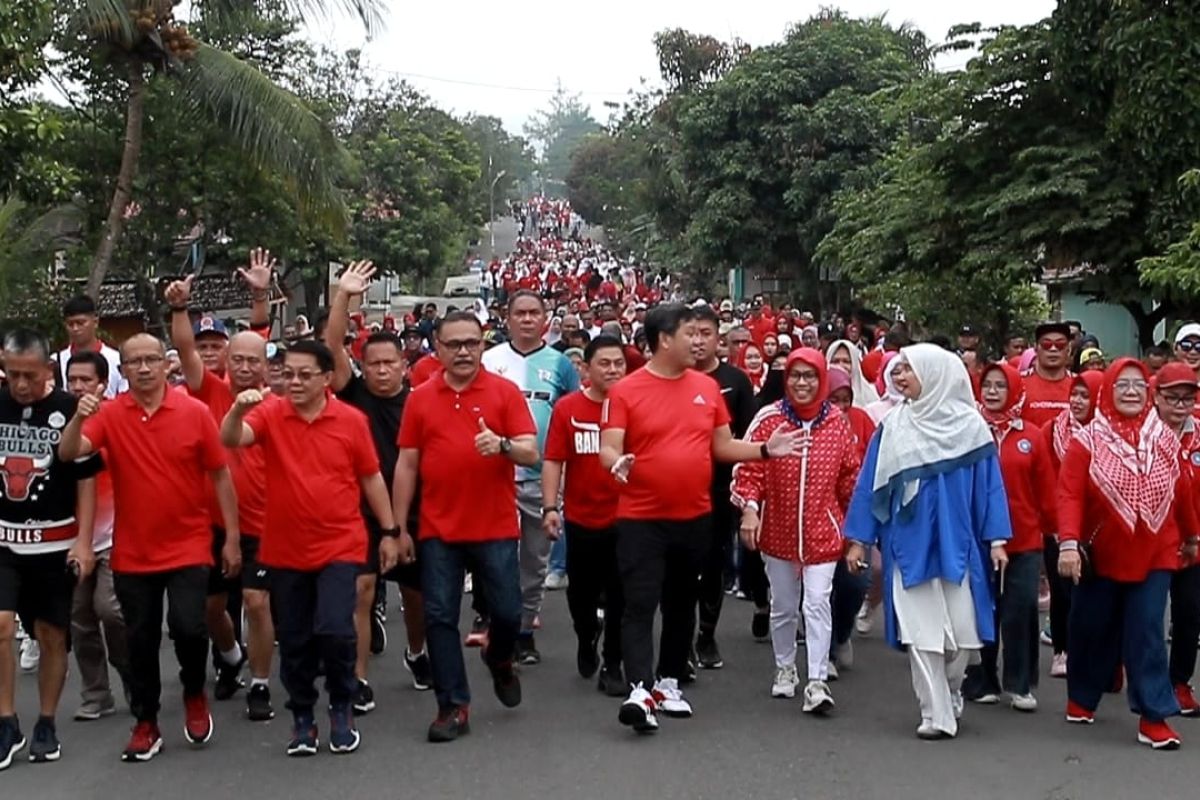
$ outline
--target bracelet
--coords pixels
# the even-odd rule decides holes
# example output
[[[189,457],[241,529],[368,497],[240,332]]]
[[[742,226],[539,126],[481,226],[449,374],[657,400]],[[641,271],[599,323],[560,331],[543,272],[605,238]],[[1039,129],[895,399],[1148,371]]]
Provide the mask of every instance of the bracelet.
[[[557,506],[551,506],[547,507],[542,507],[542,515],[544,516],[550,513],[558,513],[558,509]]]
[[[188,306],[171,306],[169,310],[173,313],[185,313],[189,311]]]
[[[401,533],[400,528],[395,527],[388,529],[383,529],[381,532],[381,538],[394,538],[398,537]]]
[[[760,455],[762,460],[768,460],[770,457],[770,455],[767,444],[763,442],[760,448]]]

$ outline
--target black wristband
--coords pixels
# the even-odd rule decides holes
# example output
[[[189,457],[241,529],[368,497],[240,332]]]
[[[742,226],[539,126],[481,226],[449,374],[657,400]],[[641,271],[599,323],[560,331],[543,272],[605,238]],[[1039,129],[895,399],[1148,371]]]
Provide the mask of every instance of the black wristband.
[[[187,313],[189,310],[188,306],[171,306],[170,309],[172,313]]]
[[[767,444],[763,442],[760,448],[760,455],[763,460],[768,460],[770,457],[770,455]]]
[[[555,505],[550,507],[542,507],[542,515],[544,516],[549,513],[557,513],[559,509]]]
[[[399,536],[401,532],[399,528],[381,529],[381,538],[395,538]]]

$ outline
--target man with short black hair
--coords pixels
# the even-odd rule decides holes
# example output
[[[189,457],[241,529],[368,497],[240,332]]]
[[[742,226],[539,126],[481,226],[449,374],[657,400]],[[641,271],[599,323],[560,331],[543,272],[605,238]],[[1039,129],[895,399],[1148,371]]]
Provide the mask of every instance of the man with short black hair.
[[[1071,358],[1071,329],[1067,323],[1047,322],[1035,327],[1035,341],[1036,357],[1032,367],[1023,375],[1026,395],[1023,418],[1027,424],[1037,427],[1042,427],[1068,408],[1072,379],[1069,369]]]
[[[6,384],[0,388],[0,631],[0,770],[6,769],[25,743],[14,708],[16,666],[12,648],[18,614],[27,630],[40,643],[41,653],[38,669],[39,716],[34,728],[29,757],[34,763],[58,760],[61,754],[55,718],[67,671],[68,633],[74,584],[72,570],[81,577],[90,576],[94,562],[92,543],[96,475],[102,466],[98,457],[76,462],[55,452],[66,421],[74,414],[76,402],[69,394],[51,385],[53,367],[47,342],[37,332],[17,328],[4,335],[3,350]]]
[[[692,708],[679,691],[678,680],[685,676],[695,623],[697,576],[711,544],[712,502],[709,494],[713,461],[737,462],[798,453],[802,433],[777,433],[761,446],[733,439],[729,413],[715,380],[694,370],[697,335],[694,309],[674,303],[657,307],[647,314],[646,327],[653,354],[646,366],[617,383],[607,398],[601,424],[601,461],[624,486],[618,502],[617,555],[625,603],[622,625],[622,650],[627,679],[633,688],[620,711],[619,720],[640,732],[656,731],[658,710],[670,716],[691,716]],[[657,681],[653,667],[653,616],[662,603],[662,642]]]
[[[110,380],[105,391],[106,397],[111,398],[128,389],[128,384],[119,371],[120,356],[118,351],[101,341],[97,335],[99,320],[95,303],[89,296],[81,294],[70,299],[63,305],[63,318],[69,341],[68,346],[54,355],[54,382],[61,387],[66,387],[66,369],[71,356],[79,352],[93,351],[103,356],[109,365]]]

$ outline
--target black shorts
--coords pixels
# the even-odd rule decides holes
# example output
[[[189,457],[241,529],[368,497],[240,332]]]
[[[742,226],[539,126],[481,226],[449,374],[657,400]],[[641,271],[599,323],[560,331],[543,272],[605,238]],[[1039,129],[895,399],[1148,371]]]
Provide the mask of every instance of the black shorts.
[[[213,526],[212,551],[213,565],[209,572],[207,594],[210,596],[239,591],[243,588],[269,590],[269,577],[264,566],[258,562],[259,537],[243,534],[239,538],[242,561],[241,573],[233,578],[226,578],[222,572],[222,558],[221,554],[226,538],[224,529]]]
[[[35,622],[40,621],[60,629],[69,630],[75,579],[67,568],[67,551],[32,554],[15,554],[7,547],[0,547],[0,611],[16,611],[26,630],[32,634]]]
[[[368,541],[366,557],[366,562],[360,574],[379,574],[380,565],[379,558],[379,549],[382,538],[382,528],[372,519],[367,516]],[[419,591],[421,587],[419,563],[415,562],[408,564],[400,564],[387,573],[380,576],[384,579],[396,583],[402,587]]]

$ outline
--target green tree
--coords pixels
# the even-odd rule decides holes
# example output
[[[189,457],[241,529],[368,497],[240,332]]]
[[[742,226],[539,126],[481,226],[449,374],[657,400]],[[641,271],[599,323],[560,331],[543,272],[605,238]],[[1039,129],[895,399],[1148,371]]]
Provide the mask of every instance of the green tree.
[[[563,195],[562,186],[570,169],[570,160],[574,151],[588,135],[599,132],[602,126],[592,117],[589,109],[578,94],[570,94],[560,83],[547,108],[537,112],[533,119],[526,123],[525,135],[540,146],[540,175],[545,192],[550,195]]]
[[[492,197],[492,180],[503,172],[504,176],[495,184],[495,203],[498,210],[507,201],[519,199],[521,195],[521,185],[528,186],[536,167],[535,157],[531,145],[522,137],[513,135],[504,129],[502,122],[497,117],[469,115],[463,121],[464,134],[479,152],[482,166],[479,177],[469,190],[477,215],[485,220],[490,213]]]

